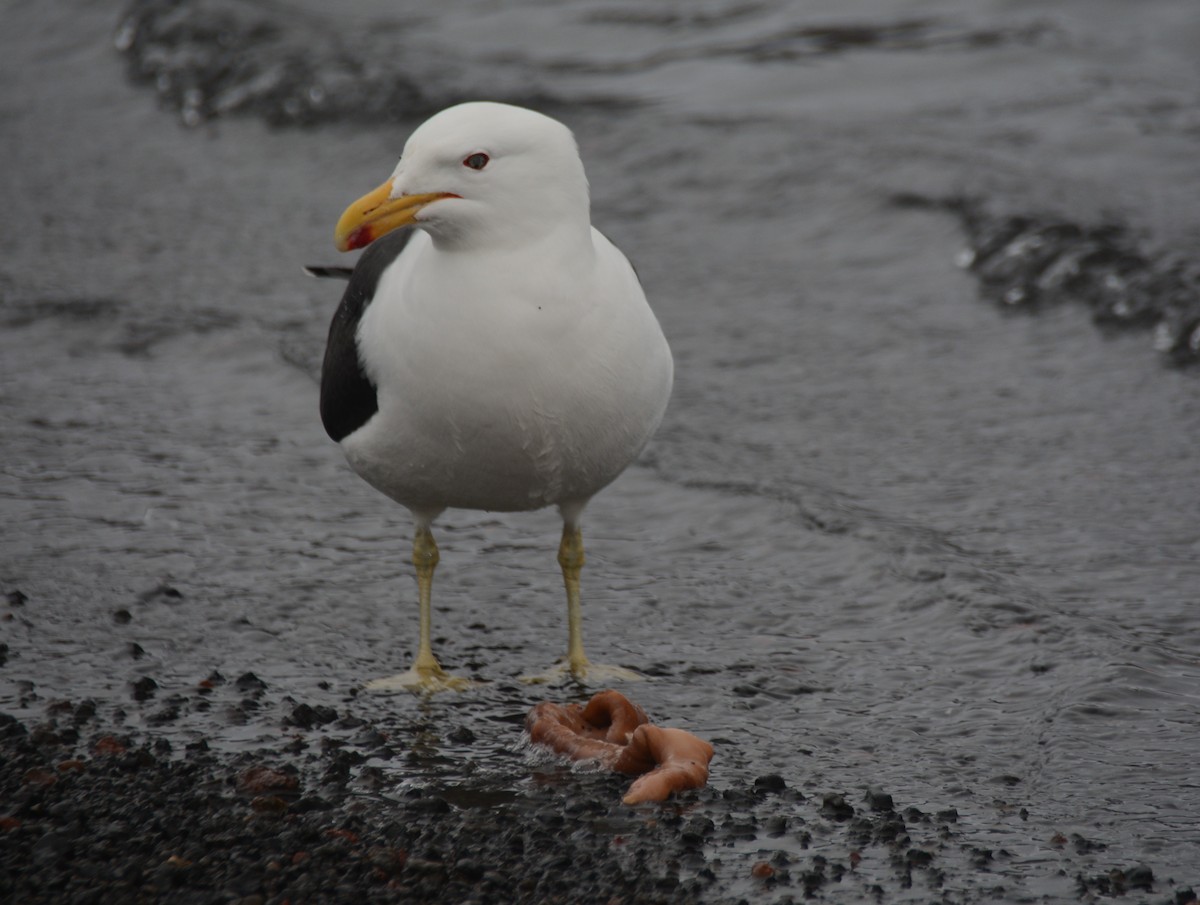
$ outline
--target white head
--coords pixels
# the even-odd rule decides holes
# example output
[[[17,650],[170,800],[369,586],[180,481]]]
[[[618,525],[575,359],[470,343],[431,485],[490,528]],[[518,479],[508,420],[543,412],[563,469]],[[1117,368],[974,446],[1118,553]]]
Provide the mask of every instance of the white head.
[[[350,206],[337,224],[336,241],[340,250],[360,248],[393,229],[412,224],[428,232],[440,248],[510,247],[534,241],[556,231],[586,231],[590,226],[588,186],[573,134],[561,123],[535,111],[500,103],[474,102],[453,106],[433,116],[412,133],[391,179]]]

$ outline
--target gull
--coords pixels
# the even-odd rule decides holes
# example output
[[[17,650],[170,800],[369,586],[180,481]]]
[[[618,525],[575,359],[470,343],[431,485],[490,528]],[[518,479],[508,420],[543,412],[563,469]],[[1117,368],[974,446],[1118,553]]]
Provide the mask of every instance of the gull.
[[[413,666],[399,675],[368,682],[370,690],[459,691],[473,683],[444,671],[431,649],[432,579],[440,557],[431,527],[448,507],[509,513],[556,506],[564,523],[558,557],[567,594],[567,655],[550,671],[522,678],[531,681],[607,682],[638,677],[630,670],[590,663],[583,647],[580,580],[584,559],[581,518],[588,501],[633,463],[661,422],[671,392],[674,363],[667,343],[628,258],[591,224],[588,184],[574,137],[566,125],[535,111],[505,104],[474,101],[445,109],[413,131],[390,178],[348,207],[335,228],[335,245],[342,251],[364,248],[331,323],[322,371],[320,409],[323,424],[357,475],[411,512],[414,525],[412,556],[418,584],[419,638]]]

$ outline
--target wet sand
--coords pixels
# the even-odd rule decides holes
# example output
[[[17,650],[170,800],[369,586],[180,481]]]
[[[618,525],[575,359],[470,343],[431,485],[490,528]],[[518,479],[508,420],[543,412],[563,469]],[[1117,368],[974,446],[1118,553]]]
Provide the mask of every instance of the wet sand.
[[[129,80],[119,11],[85,4],[10,9],[4,35],[0,303],[4,436],[0,707],[3,889],[20,901],[192,900],[567,901],[930,901],[1186,900],[1199,863],[1193,729],[1199,704],[1196,384],[1188,351],[1195,300],[1196,75],[1188,4],[1161,2],[1130,18],[1117,4],[928,9],[918,22],[883,3],[852,24],[835,9],[719,5],[662,16],[590,2],[550,10],[469,4],[449,13],[406,18],[371,3],[328,21],[318,5],[192,4],[190,15],[229,14],[232,33],[263,36],[246,59],[269,66],[301,47],[308,64],[261,89],[219,109],[166,83]],[[539,101],[578,132],[600,227],[631,253],[677,357],[678,385],[666,422],[648,454],[588,509],[584,617],[591,652],[651,676],[629,692],[654,718],[714,742],[710,786],[664,806],[622,807],[623,778],[583,772],[528,750],[521,728],[526,711],[545,696],[587,700],[584,688],[548,695],[515,682],[560,654],[565,632],[553,514],[447,513],[435,593],[435,643],[447,666],[490,682],[459,697],[364,696],[360,684],[408,664],[417,621],[405,514],[351,475],[319,427],[313,378],[339,287],[303,277],[301,264],[337,263],[328,238],[343,204],[385,176],[422,107],[481,93]],[[310,114],[286,101],[318,77],[341,85],[349,50],[370,61],[369,92]],[[204,49],[215,39],[184,16],[164,41]],[[424,93],[397,109],[377,102],[402,76]],[[239,782],[254,767],[277,770],[286,788]],[[555,39],[530,43],[532,22]]]

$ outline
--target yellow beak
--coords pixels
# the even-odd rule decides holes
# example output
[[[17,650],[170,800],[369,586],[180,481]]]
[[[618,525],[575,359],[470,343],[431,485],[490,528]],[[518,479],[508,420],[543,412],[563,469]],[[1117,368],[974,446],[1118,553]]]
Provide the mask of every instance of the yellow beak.
[[[396,229],[412,224],[418,212],[427,205],[435,201],[458,196],[448,193],[433,193],[404,195],[391,199],[392,181],[388,180],[350,205],[341,216],[335,228],[335,247],[342,252],[363,248],[378,238]]]

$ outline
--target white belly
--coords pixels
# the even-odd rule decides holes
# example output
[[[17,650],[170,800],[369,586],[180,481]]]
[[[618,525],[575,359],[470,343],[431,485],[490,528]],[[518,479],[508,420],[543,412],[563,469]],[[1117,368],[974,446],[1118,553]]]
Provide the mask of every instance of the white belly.
[[[441,280],[434,290],[411,278],[411,263],[402,258],[384,275],[360,325],[359,342],[366,369],[377,388],[379,412],[342,444],[355,471],[384,493],[417,512],[452,507],[502,511],[529,510],[560,503],[583,502],[618,476],[646,445],[662,417],[672,384],[671,356],[660,330],[639,289],[631,295],[627,279],[609,280],[567,299],[562,287],[521,282],[468,292],[472,274],[462,274],[467,287]]]

